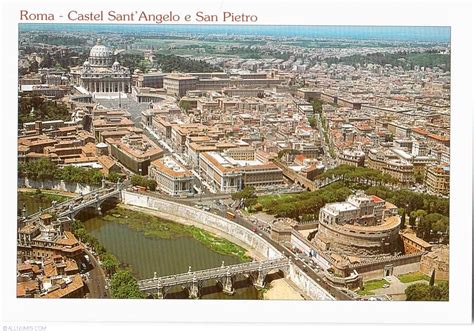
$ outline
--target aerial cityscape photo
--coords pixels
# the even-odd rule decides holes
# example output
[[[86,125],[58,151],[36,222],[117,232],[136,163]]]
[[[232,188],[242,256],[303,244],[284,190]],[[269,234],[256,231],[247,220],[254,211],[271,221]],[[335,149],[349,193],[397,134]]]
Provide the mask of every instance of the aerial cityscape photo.
[[[289,300],[423,301],[449,301],[450,103],[450,27],[175,25],[65,24],[21,24],[18,31],[18,178],[16,286],[18,298]]]

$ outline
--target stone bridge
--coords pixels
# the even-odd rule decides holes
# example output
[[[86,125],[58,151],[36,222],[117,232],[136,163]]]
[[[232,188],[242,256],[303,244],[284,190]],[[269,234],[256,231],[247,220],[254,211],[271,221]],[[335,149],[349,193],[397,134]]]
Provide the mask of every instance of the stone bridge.
[[[274,159],[271,161],[276,164],[282,171],[284,176],[289,179],[293,182],[310,191],[314,191],[325,187],[329,185],[342,179],[342,176],[332,178],[328,178],[324,180],[320,181],[312,181],[298,173],[290,168],[284,163],[278,160]]]
[[[52,206],[30,215],[26,218],[26,222],[38,220],[41,215],[47,213],[56,215],[57,218],[68,217],[72,219],[82,210],[89,207],[93,207],[98,213],[101,213],[101,206],[103,202],[112,197],[120,198],[121,197],[120,193],[123,188],[123,184],[119,183],[109,185],[103,180],[101,188],[86,194],[82,194],[79,196],[60,203],[53,202]]]
[[[140,291],[147,293],[157,298],[163,299],[171,288],[175,286],[180,286],[188,290],[190,298],[199,298],[201,288],[204,281],[215,280],[221,284],[224,293],[231,295],[234,293],[233,283],[236,276],[241,275],[245,275],[251,278],[255,287],[260,288],[264,288],[266,275],[272,271],[278,270],[288,274],[290,262],[286,257],[261,261],[257,261],[228,266],[221,265],[221,267],[191,272],[191,269],[186,273],[161,277],[156,277],[156,272],[153,278],[139,281],[138,283]]]
[[[277,159],[273,159],[272,162],[279,167],[282,171],[284,176],[289,179],[293,182],[308,190],[313,191],[317,190],[318,188],[314,182],[303,176],[299,174],[295,171],[291,169],[285,164]]]
[[[89,207],[93,207],[99,215],[101,212],[101,206],[103,202],[112,197],[120,198],[120,193],[121,189],[117,187],[111,187],[113,188],[102,189],[94,191],[89,194],[67,201],[70,202],[57,213],[58,217],[62,217],[67,216],[73,218],[82,210]]]

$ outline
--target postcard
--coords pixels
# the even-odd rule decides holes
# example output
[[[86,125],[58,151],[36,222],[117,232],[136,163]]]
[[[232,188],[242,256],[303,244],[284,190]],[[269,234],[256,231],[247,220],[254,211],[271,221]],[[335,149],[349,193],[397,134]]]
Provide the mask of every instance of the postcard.
[[[471,223],[471,161],[471,138],[469,109],[458,106],[466,99],[455,88],[466,60],[459,58],[459,27],[465,20],[415,25],[399,16],[399,24],[346,23],[328,18],[311,23],[301,6],[316,9],[318,4],[300,1],[287,10],[305,19],[295,21],[283,15],[281,8],[266,13],[264,4],[221,7],[209,0],[200,6],[182,4],[114,6],[112,2],[86,8],[72,4],[41,7],[30,2],[9,10],[14,17],[4,24],[15,29],[6,49],[13,54],[14,72],[2,81],[11,94],[3,97],[10,105],[8,124],[14,135],[9,137],[8,177],[13,186],[5,185],[3,194],[9,197],[9,230],[2,233],[13,245],[8,257],[16,261],[4,286],[17,291],[7,298],[20,306],[64,305],[109,306],[109,315],[129,305],[148,309],[195,306],[246,309],[278,305],[283,310],[323,306],[337,317],[338,306],[409,310],[421,303],[451,310],[471,297],[464,279],[470,279]],[[181,321],[179,315],[156,314],[146,320]],[[444,321],[454,322],[468,319],[465,308]],[[447,4],[432,9],[434,18]],[[468,275],[458,272],[461,265],[468,266]],[[427,315],[419,315],[420,321],[431,322]],[[371,323],[367,312],[359,317]],[[432,322],[439,323],[441,316],[433,315]],[[418,321],[417,315],[402,322]],[[450,10],[461,11],[462,4]]]

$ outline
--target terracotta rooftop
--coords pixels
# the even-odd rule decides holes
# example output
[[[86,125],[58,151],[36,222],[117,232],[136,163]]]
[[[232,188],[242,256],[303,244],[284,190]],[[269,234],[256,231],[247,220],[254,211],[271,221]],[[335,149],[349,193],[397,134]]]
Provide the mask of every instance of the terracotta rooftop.
[[[27,280],[29,281],[21,282],[17,283],[17,297],[22,297],[26,296],[27,292],[33,292],[39,289],[38,284],[35,280]]]
[[[64,237],[66,238],[58,239],[56,242],[56,244],[67,246],[73,246],[79,244],[79,242],[76,238],[73,233],[68,231],[64,231]]]
[[[427,249],[432,247],[433,246],[422,239],[416,236],[416,234],[412,233],[402,233],[401,235],[406,238],[410,240]]]
[[[65,289],[58,286],[54,288],[44,295],[41,297],[48,298],[59,298],[67,296],[76,291],[80,289],[84,286],[84,284],[80,275],[76,274],[77,275],[70,276],[71,282],[70,284],[66,285]]]
[[[115,165],[116,165],[116,162],[110,157],[106,155],[103,155],[98,157],[98,160],[104,168],[110,169],[111,168]]]

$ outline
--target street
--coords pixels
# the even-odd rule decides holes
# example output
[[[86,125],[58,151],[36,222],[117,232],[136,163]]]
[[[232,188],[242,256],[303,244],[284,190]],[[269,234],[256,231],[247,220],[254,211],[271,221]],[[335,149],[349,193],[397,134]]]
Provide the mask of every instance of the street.
[[[89,279],[87,283],[89,292],[87,297],[96,299],[99,298],[106,298],[110,297],[108,292],[105,288],[106,285],[105,274],[100,266],[98,261],[92,253],[86,249],[86,253],[89,257],[90,261],[90,264],[92,268],[89,272]]]

